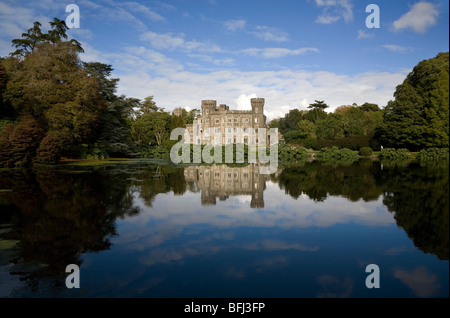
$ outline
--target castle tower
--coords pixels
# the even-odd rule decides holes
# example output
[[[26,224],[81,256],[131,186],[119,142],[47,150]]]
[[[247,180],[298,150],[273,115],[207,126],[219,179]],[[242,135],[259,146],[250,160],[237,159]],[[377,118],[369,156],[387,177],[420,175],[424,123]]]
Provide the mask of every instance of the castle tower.
[[[214,100],[202,100],[202,104],[201,106],[202,110],[202,114],[203,118],[207,117],[208,116],[215,110],[217,106],[217,102]]]
[[[251,98],[251,101],[252,111],[257,113],[259,114],[263,114],[264,105],[265,103],[265,99],[263,98]]]

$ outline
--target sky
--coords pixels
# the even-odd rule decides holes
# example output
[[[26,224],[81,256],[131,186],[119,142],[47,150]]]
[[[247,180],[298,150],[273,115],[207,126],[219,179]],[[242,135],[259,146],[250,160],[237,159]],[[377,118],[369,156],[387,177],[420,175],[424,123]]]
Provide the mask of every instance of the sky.
[[[177,107],[189,109],[200,108],[202,100],[216,99],[218,104],[227,104],[232,109],[250,109],[250,98],[265,97],[265,114],[269,120],[283,116],[292,109],[308,110],[307,106],[317,100],[322,100],[330,106],[326,111],[331,112],[340,106],[369,102],[384,107],[393,97],[396,88],[420,61],[435,57],[439,52],[449,52],[449,0],[369,0],[173,0],[169,1],[63,0],[20,1],[0,0],[0,57],[15,51],[10,42],[32,27],[34,21],[42,22],[42,29],[46,31],[54,17],[66,21],[73,12],[65,9],[70,3],[79,7],[80,26],[69,29],[68,35],[82,43],[85,52],[79,55],[82,61],[96,61],[112,65],[114,78],[119,78],[117,94],[142,99],[151,95],[158,106],[170,111]],[[378,10],[373,10],[370,4],[375,4]]]

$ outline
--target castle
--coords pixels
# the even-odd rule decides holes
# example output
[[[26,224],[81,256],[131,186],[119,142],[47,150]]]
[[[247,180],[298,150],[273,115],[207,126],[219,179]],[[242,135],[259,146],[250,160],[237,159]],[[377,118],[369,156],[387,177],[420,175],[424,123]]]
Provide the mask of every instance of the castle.
[[[201,106],[201,115],[197,116],[193,124],[186,125],[185,140],[189,140],[190,144],[219,144],[223,145],[241,143],[249,145],[259,144],[264,141],[259,138],[265,138],[265,145],[271,145],[279,140],[270,140],[270,131],[269,127],[266,123],[266,117],[264,114],[264,98],[251,98],[251,110],[230,110],[228,105],[220,104],[218,108],[216,100],[203,100]],[[262,128],[266,129],[261,131],[257,131]]]

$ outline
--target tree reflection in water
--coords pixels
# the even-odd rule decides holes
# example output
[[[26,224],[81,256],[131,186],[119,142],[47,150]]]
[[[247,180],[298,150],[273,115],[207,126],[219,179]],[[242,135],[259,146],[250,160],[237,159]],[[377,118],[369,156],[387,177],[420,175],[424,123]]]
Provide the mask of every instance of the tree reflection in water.
[[[0,171],[1,239],[5,242],[19,241],[18,245],[0,250],[6,257],[0,258],[0,265],[13,264],[9,268],[10,273],[18,276],[30,286],[35,287],[43,277],[51,279],[51,284],[62,287],[66,275],[65,268],[68,264],[82,264],[83,253],[104,251],[111,248],[111,238],[116,235],[116,220],[139,214],[139,209],[135,204],[135,196],[140,197],[146,206],[151,207],[158,194],[171,192],[178,197],[188,192],[201,192],[201,204],[215,204],[215,199],[225,200],[234,195],[252,195],[251,207],[264,209],[264,192],[267,182],[274,182],[291,197],[296,198],[304,194],[314,201],[324,201],[329,196],[342,196],[351,201],[373,201],[383,196],[383,202],[394,215],[398,226],[402,227],[417,247],[426,253],[433,253],[443,260],[449,260],[449,202],[448,167],[422,167],[416,164],[385,166],[381,168],[380,163],[365,160],[343,165],[328,165],[322,162],[314,161],[284,168],[271,176],[258,174],[252,167],[202,166],[176,167],[172,165],[137,164],[103,166],[97,169],[78,169],[71,171],[56,169],[39,169],[31,171],[5,170]]]

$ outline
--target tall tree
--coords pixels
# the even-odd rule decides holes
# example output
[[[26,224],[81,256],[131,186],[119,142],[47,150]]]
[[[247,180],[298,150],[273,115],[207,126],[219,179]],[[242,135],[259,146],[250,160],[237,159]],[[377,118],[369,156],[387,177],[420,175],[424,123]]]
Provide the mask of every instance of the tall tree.
[[[328,105],[323,101],[315,100],[315,102],[309,105],[308,108],[315,109],[319,109],[324,110],[330,106]]]
[[[64,21],[59,19],[55,17],[53,21],[50,22],[50,30],[46,34],[42,32],[41,28],[42,24],[37,21],[33,23],[33,27],[30,28],[26,33],[22,33],[22,38],[12,40],[13,45],[16,49],[16,51],[12,52],[10,56],[16,56],[21,58],[25,57],[26,54],[34,52],[36,48],[39,44],[46,43],[50,43],[54,44],[68,38],[66,32],[68,28]],[[84,51],[80,43],[76,39],[72,39],[67,42],[74,46],[77,52],[82,52]]]
[[[2,59],[0,59],[0,119],[9,116],[7,106],[3,101],[3,93],[6,88],[6,86],[8,79],[8,75],[5,67],[2,63]]]
[[[150,114],[150,113],[158,111],[160,109],[153,100],[154,96],[149,96],[145,98],[141,105],[139,113],[141,116],[145,114]]]
[[[383,112],[384,123],[381,131],[381,138],[383,143],[392,147],[403,148],[414,150],[431,147],[449,147],[449,53],[439,53],[436,57],[427,60],[421,61],[397,88],[394,94],[395,100],[389,101]]]
[[[67,27],[64,22],[55,18],[51,25],[51,30],[45,35],[40,30],[40,22],[35,22],[33,27],[23,34],[22,39],[16,39],[12,41],[17,50],[11,56],[2,61],[8,75],[8,81],[3,93],[3,101],[14,109],[18,125],[12,131],[9,138],[13,150],[20,145],[30,141],[29,147],[20,146],[13,156],[17,157],[23,154],[23,160],[17,158],[13,161],[28,164],[38,148],[42,158],[55,158],[61,149],[71,145],[90,141],[98,124],[99,116],[106,105],[99,94],[100,88],[99,83],[96,78],[90,76],[82,69],[78,54],[80,49],[75,40],[65,41]],[[16,133],[24,130],[21,123],[32,123],[33,131],[40,132],[33,135],[33,138],[18,138]],[[39,146],[40,141],[44,141],[43,145]],[[26,152],[19,150],[26,148]]]

